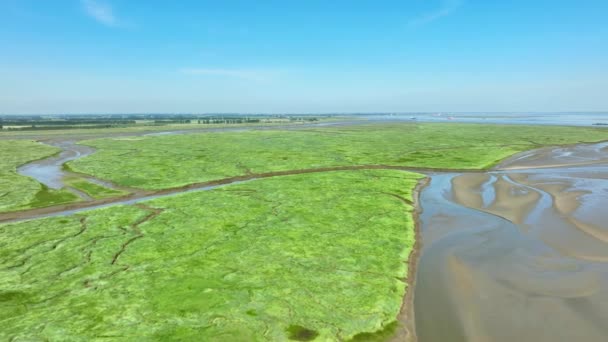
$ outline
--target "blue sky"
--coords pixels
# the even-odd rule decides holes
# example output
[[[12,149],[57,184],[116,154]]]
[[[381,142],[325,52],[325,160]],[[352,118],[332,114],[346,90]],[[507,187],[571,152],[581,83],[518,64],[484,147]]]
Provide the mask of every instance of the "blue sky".
[[[479,111],[608,111],[608,0],[414,0],[388,1],[324,0],[280,1],[40,0],[0,0],[0,113],[242,112],[303,113],[338,112]]]

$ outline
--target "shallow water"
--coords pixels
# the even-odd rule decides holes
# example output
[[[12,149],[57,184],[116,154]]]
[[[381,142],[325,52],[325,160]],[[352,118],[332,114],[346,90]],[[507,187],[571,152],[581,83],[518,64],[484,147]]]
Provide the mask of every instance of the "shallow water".
[[[370,115],[364,116],[373,121],[402,121],[425,122],[466,123],[508,124],[527,125],[555,125],[608,127],[608,113],[602,113],[598,112],[594,113],[453,113],[445,112],[443,113],[417,113]]]
[[[483,174],[433,174],[431,182],[421,195],[422,248],[415,290],[416,333],[420,341],[605,341],[608,332],[608,261],[608,209],[608,181],[608,143],[564,148],[542,149],[516,156],[502,164],[498,170]]]
[[[73,141],[60,141],[58,142],[49,142],[48,144],[63,149],[58,155],[52,157],[30,162],[19,167],[17,171],[20,175],[32,177],[32,178],[52,189],[59,189],[65,187],[63,180],[66,174],[63,168],[64,163],[87,156],[95,152],[95,149],[87,146],[77,144]]]

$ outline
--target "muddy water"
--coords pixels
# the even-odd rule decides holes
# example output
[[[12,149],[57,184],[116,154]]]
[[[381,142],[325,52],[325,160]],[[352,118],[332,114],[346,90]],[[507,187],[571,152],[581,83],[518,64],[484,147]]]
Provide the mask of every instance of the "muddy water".
[[[50,188],[55,189],[59,189],[65,187],[63,180],[66,174],[63,168],[64,163],[87,156],[95,152],[93,148],[86,146],[77,144],[73,141],[60,141],[58,142],[48,142],[48,144],[63,149],[58,155],[51,157],[31,162],[21,166],[17,170],[19,174],[31,177]]]
[[[608,143],[560,148],[542,149],[515,156],[501,165],[497,171],[474,174],[432,174],[430,185],[421,194],[422,248],[415,290],[416,331],[419,341],[607,341],[608,334]]]

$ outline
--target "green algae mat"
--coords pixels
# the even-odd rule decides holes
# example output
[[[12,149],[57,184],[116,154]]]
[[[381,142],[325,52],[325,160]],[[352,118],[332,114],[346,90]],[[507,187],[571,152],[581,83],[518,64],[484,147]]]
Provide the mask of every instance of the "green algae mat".
[[[415,239],[411,211],[412,189],[421,175],[398,171],[373,170],[369,171],[346,171],[286,176],[251,181],[205,191],[187,193],[127,206],[110,207],[67,216],[0,225],[0,340],[26,341],[37,340],[66,340],[87,341],[96,339],[139,340],[255,341],[260,340],[347,340],[360,333],[377,331],[395,321],[406,289],[407,261]]]

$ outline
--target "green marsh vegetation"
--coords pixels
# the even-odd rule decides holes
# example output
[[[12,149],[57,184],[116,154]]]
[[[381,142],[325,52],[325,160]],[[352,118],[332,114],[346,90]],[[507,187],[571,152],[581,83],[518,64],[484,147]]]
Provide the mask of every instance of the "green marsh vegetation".
[[[202,192],[194,192],[146,202],[138,205],[113,207],[67,216],[0,225],[0,338],[64,340],[87,340],[105,337],[120,340],[146,339],[163,340],[203,340],[242,341],[300,339],[349,339],[362,332],[374,332],[393,322],[398,314],[406,288],[407,260],[415,240],[411,211],[412,189],[421,175],[390,170],[330,172],[287,176],[251,181]]]
[[[154,137],[140,137],[136,139],[101,139],[82,142],[98,149],[96,154],[68,163],[72,169],[123,185],[148,189],[159,189],[253,173],[339,166],[360,165],[389,165],[444,169],[478,169],[489,168],[499,161],[515,153],[541,146],[601,140],[608,138],[608,132],[602,129],[561,127],[544,127],[496,125],[456,124],[393,124],[385,125],[351,126],[287,131],[283,130],[216,133]]]
[[[95,199],[103,199],[125,195],[129,192],[109,188],[92,182],[83,178],[79,177],[72,176],[65,179],[65,183],[70,186],[81,191]]]

